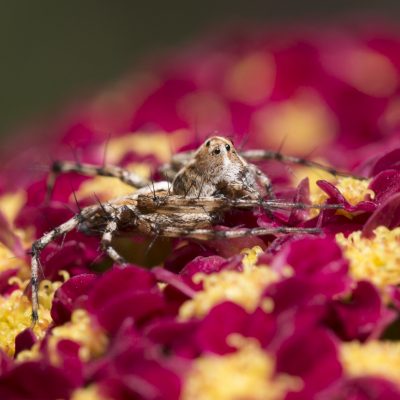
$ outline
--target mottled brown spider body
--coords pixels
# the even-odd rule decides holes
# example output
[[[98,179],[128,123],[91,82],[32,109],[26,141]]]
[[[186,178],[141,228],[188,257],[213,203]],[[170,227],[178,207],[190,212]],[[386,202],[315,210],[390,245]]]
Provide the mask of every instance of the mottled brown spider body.
[[[278,153],[256,150],[248,152],[247,158],[239,154],[229,139],[215,136],[206,140],[195,152],[182,153],[173,157],[171,163],[161,168],[168,181],[151,183],[131,172],[118,167],[108,166],[99,167],[94,165],[57,162],[53,166],[48,182],[50,194],[56,173],[73,171],[91,176],[99,175],[115,177],[137,189],[132,194],[94,205],[85,208],[69,220],[45,234],[32,244],[32,319],[34,324],[38,318],[38,273],[40,266],[40,252],[50,243],[58,237],[63,236],[75,229],[86,233],[99,235],[102,249],[112,260],[121,265],[127,264],[112,246],[112,240],[115,236],[138,233],[155,237],[177,237],[201,240],[229,239],[238,237],[287,233],[319,233],[317,228],[301,228],[284,226],[269,228],[235,228],[215,229],[215,225],[221,223],[226,212],[234,208],[247,209],[262,208],[271,214],[271,210],[278,209],[311,208],[341,208],[337,205],[309,205],[279,201],[274,199],[269,178],[256,166],[248,162],[249,159],[285,159]],[[291,157],[289,161],[321,168],[340,175],[334,169]],[[268,196],[264,201],[265,192]]]

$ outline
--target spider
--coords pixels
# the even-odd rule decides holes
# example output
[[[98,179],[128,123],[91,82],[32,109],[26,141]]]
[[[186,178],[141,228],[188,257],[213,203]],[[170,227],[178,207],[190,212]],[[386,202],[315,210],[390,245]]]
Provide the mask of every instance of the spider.
[[[248,228],[215,229],[214,226],[223,220],[224,213],[231,209],[252,209],[260,207],[271,214],[274,209],[341,208],[338,204],[313,205],[275,200],[270,180],[256,165],[249,162],[270,159],[293,162],[326,170],[335,175],[349,175],[301,158],[283,156],[278,152],[259,150],[247,151],[239,154],[231,140],[223,137],[215,136],[208,139],[195,151],[181,153],[174,156],[169,164],[163,166],[161,170],[167,180],[152,184],[134,173],[115,166],[98,167],[93,165],[67,162],[54,162],[48,181],[48,189],[50,193],[57,174],[67,172],[75,172],[91,176],[101,175],[117,178],[136,189],[133,193],[116,199],[86,207],[70,219],[47,233],[33,243],[32,248],[31,275],[32,297],[32,320],[34,325],[38,319],[38,293],[40,262],[40,253],[49,243],[75,229],[91,234],[102,232],[100,241],[102,250],[116,263],[122,266],[128,264],[112,246],[112,240],[114,236],[136,232],[156,237],[187,238],[202,240],[229,239],[247,236],[305,233],[316,234],[321,231],[317,228],[305,228],[282,226],[267,228],[258,227]]]

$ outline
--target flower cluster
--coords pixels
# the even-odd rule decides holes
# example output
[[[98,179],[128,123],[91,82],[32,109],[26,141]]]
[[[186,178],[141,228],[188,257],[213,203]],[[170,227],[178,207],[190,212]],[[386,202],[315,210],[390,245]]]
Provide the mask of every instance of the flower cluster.
[[[226,34],[195,45],[158,67],[135,74],[86,103],[77,105],[51,128],[53,135],[37,137],[39,145],[22,148],[9,161],[9,172],[0,181],[0,399],[144,400],[335,399],[400,399],[400,336],[397,329],[400,316],[400,147],[400,34],[371,26],[339,32],[329,28],[317,34],[311,30]],[[118,239],[115,244],[132,265],[125,268],[111,264],[99,249],[99,238],[75,231],[49,245],[42,253],[39,322],[31,327],[29,248],[34,240],[72,216],[81,207],[131,192],[131,188],[110,178],[85,177],[70,173],[58,176],[50,201],[45,201],[46,177],[35,174],[31,166],[47,154],[59,159],[70,158],[70,145],[79,151],[84,162],[118,164],[147,178],[160,179],[157,169],[173,152],[195,148],[208,135],[217,131],[251,148],[281,149],[286,153],[306,156],[318,146],[315,159],[369,178],[362,181],[351,177],[337,178],[306,167],[284,167],[275,161],[262,164],[280,199],[308,203],[341,203],[342,210],[274,212],[274,218],[260,210],[229,212],[222,223],[226,226],[270,226],[274,224],[321,228],[322,235],[284,235],[203,242],[183,240],[158,240],[148,253],[147,249],[153,238],[134,237]]]

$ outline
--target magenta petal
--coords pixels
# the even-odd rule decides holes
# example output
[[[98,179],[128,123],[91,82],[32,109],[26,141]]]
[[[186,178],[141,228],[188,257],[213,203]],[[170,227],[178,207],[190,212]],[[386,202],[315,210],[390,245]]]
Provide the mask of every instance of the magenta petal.
[[[57,356],[59,357],[62,368],[64,373],[73,384],[77,387],[83,385],[83,367],[82,362],[79,357],[79,353],[80,345],[72,340],[66,339],[62,339],[57,342]],[[47,350],[51,352],[53,350],[48,348]],[[51,354],[48,354],[48,357],[51,357]]]
[[[15,367],[0,376],[0,398],[12,400],[25,400],[29,399],[36,400],[56,400],[69,398],[72,392],[76,387],[76,383],[70,380],[65,371],[42,362],[31,361],[16,365]]]
[[[374,176],[381,172],[385,170],[392,169],[400,170],[400,148],[397,148],[385,154],[377,159],[372,167],[371,166],[370,176]]]
[[[168,284],[187,296],[187,297],[192,298],[196,295],[196,291],[191,288],[185,283],[183,282],[182,277],[171,272],[163,268],[159,267],[155,267],[150,271],[153,273],[157,280]]]
[[[370,217],[366,223],[363,229],[363,236],[371,237],[375,228],[382,225],[390,229],[394,229],[400,225],[400,193],[396,193],[381,204],[378,208]]]
[[[125,319],[132,318],[138,322],[165,310],[165,301],[157,286],[155,277],[149,271],[133,266],[129,266],[124,268],[114,268],[108,271],[95,282],[92,289],[89,294],[86,307],[92,314],[96,315],[101,325],[111,333],[115,333],[119,328]]]
[[[343,256],[340,248],[333,239],[329,238],[307,237],[307,238],[296,240],[289,243],[284,248],[274,259],[272,267],[280,270],[289,264],[294,270],[296,275],[303,276],[311,276],[325,270],[336,273],[338,271],[344,275],[347,273],[347,263]]]
[[[112,334],[115,333],[124,321],[129,318],[133,318],[136,323],[140,323],[147,318],[153,317],[165,309],[165,302],[162,296],[158,291],[154,292],[144,291],[139,292],[137,291],[132,293],[126,292],[110,297],[106,302],[97,308],[89,308],[90,311],[97,316],[99,323],[108,331]]]
[[[106,272],[99,278],[90,294],[89,302],[93,307],[95,309],[107,303],[112,298],[126,292],[132,292],[136,290],[149,290],[156,287],[156,279],[149,271],[133,266],[129,266],[125,268],[114,268]]]
[[[330,198],[330,202],[337,204],[342,204],[345,210],[351,212],[373,212],[376,207],[375,203],[371,201],[361,201],[356,206],[352,206],[335,186],[331,183],[327,181],[323,180],[318,180],[317,185],[326,193],[327,193]]]
[[[226,342],[227,336],[234,332],[241,332],[247,321],[247,314],[245,310],[237,304],[230,302],[225,302],[213,307],[203,320],[196,335],[199,346],[204,352],[210,352],[218,354],[224,354],[236,350]]]
[[[348,205],[348,203],[344,196],[341,193],[333,184],[327,181],[323,180],[318,180],[317,183],[318,186],[329,195],[329,197],[335,200],[335,203]]]
[[[172,356],[164,356],[159,346],[155,346],[152,342],[138,334],[131,319],[126,319],[120,327],[111,341],[109,350],[102,359],[95,360],[87,366],[87,377],[91,382],[95,382],[108,397],[118,400],[132,399],[159,400],[167,399],[172,400],[179,398],[181,380],[179,375],[181,359],[176,359]]]
[[[331,322],[332,327],[343,340],[365,340],[370,337],[377,338],[395,317],[395,314],[385,307],[382,302],[378,291],[369,281],[360,281],[352,293],[350,300],[336,300],[331,304],[336,317]]]
[[[200,322],[195,320],[182,322],[175,321],[175,318],[165,318],[156,320],[152,323],[146,326],[143,333],[147,337],[154,342],[162,345],[165,352],[170,353],[187,358],[193,358],[199,356],[199,349],[195,340],[195,333],[199,326]]]
[[[243,336],[248,337],[252,337],[258,339],[261,345],[265,346],[270,342],[276,331],[276,324],[275,317],[266,313],[260,309],[256,309],[253,313],[248,313],[241,307],[235,303],[225,302],[213,307],[210,311],[204,318],[199,327],[196,336],[198,344],[203,352],[212,352],[218,354],[224,354],[235,350],[227,342],[227,337],[232,333],[238,333]]]
[[[396,308],[399,312],[400,310],[400,288],[397,286],[389,286],[387,289],[389,295],[392,303]]]
[[[293,312],[302,311],[307,308],[311,308],[314,319],[318,319],[325,311],[325,305],[330,296],[325,295],[318,286],[318,285],[306,279],[300,279],[293,277],[271,285],[266,289],[264,295],[273,300],[274,307],[273,312],[276,316],[287,311]]]
[[[0,377],[4,374],[9,370],[11,369],[12,365],[12,360],[4,351],[0,349]]]
[[[71,238],[65,241],[61,248],[57,245],[51,244],[45,248],[42,254],[42,259],[44,262],[44,273],[47,279],[54,280],[60,279],[59,271],[63,270],[68,271],[70,275],[82,274],[90,272],[89,266],[97,256],[99,253],[93,248],[98,246],[97,238],[93,243],[93,237],[89,237],[82,235],[82,238],[77,240]]]
[[[271,266],[279,272],[288,265],[292,267],[295,273],[296,279],[307,279],[308,283],[314,282],[319,287],[319,292],[327,296],[339,293],[348,289],[350,284],[350,279],[347,274],[348,270],[348,261],[344,259],[341,249],[332,238],[305,237],[288,243],[283,247],[285,248],[274,257]]]
[[[203,245],[195,242],[191,242],[186,245],[178,247],[178,248],[173,250],[172,254],[164,261],[164,268],[173,272],[177,273],[183,269],[186,265],[199,256],[205,257],[214,254],[210,250]]]
[[[30,328],[27,328],[18,334],[15,339],[15,355],[18,355],[21,351],[30,349],[36,341],[36,337]]]
[[[369,376],[359,378],[345,379],[337,383],[327,390],[320,393],[315,397],[315,400],[324,400],[328,399],[343,400],[375,400],[379,399],[392,400],[400,400],[400,391],[397,384],[383,378]]]
[[[375,194],[375,200],[378,204],[382,203],[393,195],[400,192],[400,170],[385,170],[378,174],[370,183],[369,188],[373,190]]]
[[[295,202],[305,204],[310,204],[310,198],[309,179],[305,178],[298,184],[295,196],[292,201]],[[296,225],[306,220],[309,216],[309,210],[293,209],[290,214],[288,222],[289,225],[292,226]]]
[[[277,361],[276,368],[278,372],[299,376],[303,380],[304,386],[301,392],[290,395],[289,399],[311,399],[319,391],[327,387],[341,377],[342,373],[342,368],[338,358],[336,344],[332,336],[326,331],[320,328],[310,331],[300,331],[300,333],[295,333],[285,341],[278,350],[276,355]]]
[[[18,272],[17,268],[13,269],[8,269],[0,272],[0,294],[3,295],[8,293],[17,288],[17,285],[10,285],[9,283],[9,279],[14,276],[16,276]]]
[[[70,320],[71,314],[74,309],[83,305],[88,295],[89,290],[93,285],[96,279],[96,275],[92,274],[82,274],[73,277],[66,281],[55,293],[53,300],[51,311],[51,316],[55,324],[62,324]]]

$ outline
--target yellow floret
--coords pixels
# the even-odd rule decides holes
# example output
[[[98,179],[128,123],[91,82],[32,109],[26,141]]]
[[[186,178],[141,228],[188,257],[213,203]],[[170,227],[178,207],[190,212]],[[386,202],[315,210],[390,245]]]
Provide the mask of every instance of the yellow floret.
[[[82,309],[79,309],[74,311],[71,317],[71,321],[61,326],[56,327],[52,331],[53,336],[60,339],[69,339],[75,341],[81,345],[79,353],[81,360],[85,362],[102,354],[103,354],[108,344],[108,339],[105,333],[93,318],[88,313],[88,312]]]
[[[369,375],[378,376],[394,381],[400,386],[400,344],[397,342],[389,342],[371,341],[364,344],[357,342],[342,343],[340,350],[340,356],[343,367],[347,374],[353,377],[357,377]]]
[[[29,279],[22,283],[18,278],[11,278],[11,282],[20,284],[20,289],[13,291],[9,296],[0,296],[0,346],[3,351],[12,356],[15,350],[14,347],[15,337],[23,330],[31,326],[31,302],[24,293],[24,288],[29,284]],[[48,327],[52,321],[50,314],[51,305],[54,293],[62,283],[60,282],[51,282],[46,280],[41,282],[39,289],[39,319],[32,330],[39,339],[44,336]]]
[[[388,285],[395,285],[400,284],[400,255],[399,251],[400,241],[400,228],[390,230],[384,226],[380,226],[374,230],[374,236],[370,239],[361,237],[361,231],[354,232],[346,238],[341,233],[336,235],[336,240],[342,249],[346,258],[350,261],[350,274],[357,280],[367,279],[382,289]]]
[[[257,260],[257,256],[262,250],[258,246],[250,250],[245,250],[245,256],[243,262],[243,272],[226,270],[217,273],[209,274],[198,273],[193,277],[194,281],[203,283],[203,290],[198,292],[193,299],[186,301],[181,307],[179,311],[179,316],[183,319],[189,319],[193,317],[201,317],[205,315],[216,305],[225,301],[231,301],[241,306],[249,312],[255,311],[260,302],[260,298],[265,288],[270,284],[277,281],[279,278],[278,274],[267,266],[256,266],[254,265]],[[268,303],[264,304],[269,310],[272,305]]]
[[[16,257],[11,250],[2,243],[0,241],[0,272],[2,272],[11,269],[24,269],[24,271],[28,267],[25,261],[21,259]]]
[[[18,190],[20,191],[5,194],[0,197],[0,209],[3,214],[6,218],[11,227],[13,225],[14,221],[20,210],[26,201],[27,196],[25,190]]]
[[[67,339],[74,341],[80,345],[79,352],[79,356],[82,361],[86,362],[103,354],[108,344],[108,339],[104,332],[85,310],[79,309],[72,312],[71,321],[64,324],[53,329],[48,339],[48,344],[50,359],[53,365],[57,366],[61,366],[61,361],[57,353],[57,347],[60,340]],[[40,347],[39,341],[30,350],[22,351],[17,358],[18,361],[24,361],[41,358]]]
[[[96,384],[93,384],[85,388],[80,388],[75,390],[72,394],[70,400],[111,400],[111,398],[107,397],[104,396],[99,388]]]
[[[259,400],[274,400],[283,399],[289,390],[298,390],[302,387],[299,379],[283,375],[275,375],[275,364],[273,358],[262,349],[255,339],[246,339],[238,335],[231,335],[228,339],[229,343],[238,348],[236,352],[222,356],[214,355],[205,355],[195,360],[185,380],[181,400],[240,400],[244,399]]]

